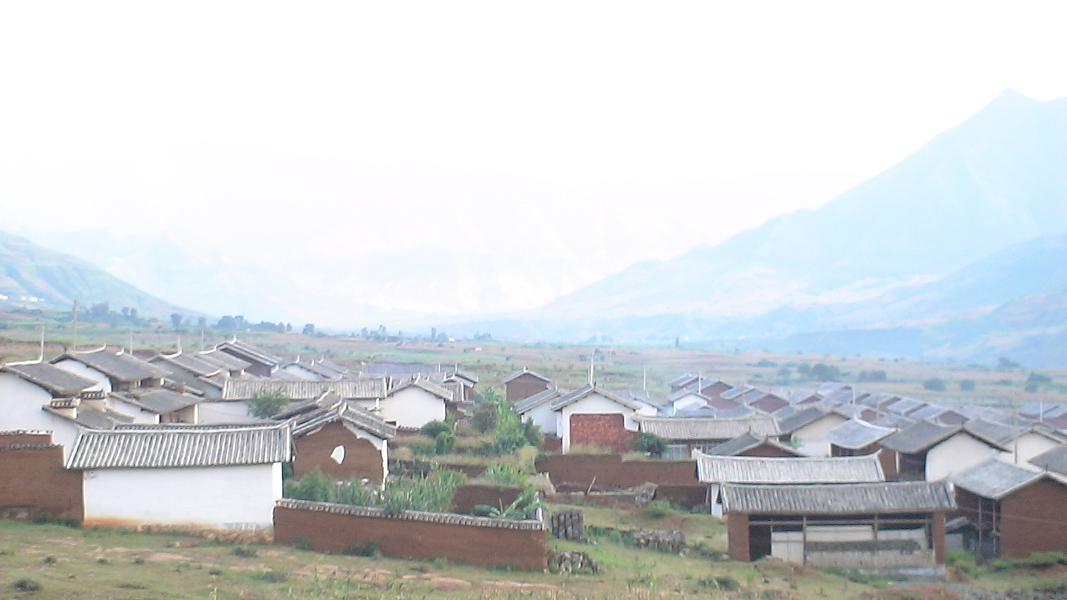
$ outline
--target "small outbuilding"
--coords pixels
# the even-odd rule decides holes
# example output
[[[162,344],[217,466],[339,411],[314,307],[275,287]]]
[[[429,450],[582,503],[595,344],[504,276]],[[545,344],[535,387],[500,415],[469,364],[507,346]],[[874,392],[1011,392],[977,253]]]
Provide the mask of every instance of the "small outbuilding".
[[[821,567],[860,568],[904,568],[933,567],[944,563],[945,515],[956,507],[951,486],[942,482],[883,483],[833,485],[723,485],[721,492],[727,523],[729,556],[735,560],[752,561],[771,556],[793,563]]]
[[[505,398],[508,403],[512,404],[540,393],[554,387],[551,379],[523,367],[521,371],[512,374],[503,380],[505,391]]]
[[[388,441],[396,435],[396,428],[375,415],[338,398],[334,397],[334,401],[295,416],[290,419],[294,444],[293,476],[299,478],[317,469],[336,480],[357,480],[366,479],[377,484],[383,483],[388,475]]]

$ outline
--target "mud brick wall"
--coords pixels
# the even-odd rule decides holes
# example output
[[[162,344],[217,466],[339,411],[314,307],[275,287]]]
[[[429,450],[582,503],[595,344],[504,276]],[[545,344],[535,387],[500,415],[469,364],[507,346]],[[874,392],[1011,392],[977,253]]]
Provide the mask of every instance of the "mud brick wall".
[[[657,487],[655,495],[655,500],[665,500],[675,505],[682,506],[686,508],[693,508],[699,506],[704,506],[708,504],[708,486],[704,484],[696,484],[694,485],[661,485]]]
[[[456,562],[492,566],[507,566],[520,569],[542,570],[548,567],[547,529],[541,521],[508,521],[446,514],[409,511],[395,517],[389,517],[380,509],[365,508],[313,502],[281,500],[274,510],[274,539],[277,544],[306,543],[313,550],[341,553],[375,544],[384,556],[423,560],[442,558]]]
[[[338,480],[358,480],[366,478],[375,483],[381,483],[384,477],[382,455],[369,440],[359,439],[339,422],[327,424],[318,431],[295,439],[294,477],[299,478],[311,472],[317,467],[326,475]],[[340,464],[330,456],[338,446],[344,447],[344,457]]]
[[[7,446],[42,445],[51,445],[53,442],[52,433],[45,431],[10,430],[8,431],[0,431],[0,447]]]
[[[1022,558],[1039,551],[1056,551],[1067,552],[1067,524],[1064,520],[1064,507],[1067,507],[1067,486],[1047,479],[1033,484],[1013,493],[1002,500],[1001,507],[1002,555],[1007,557]],[[971,518],[977,519],[972,513]]]
[[[456,490],[453,501],[453,510],[462,514],[471,514],[477,505],[486,505],[501,508],[506,508],[516,500],[522,493],[522,488],[477,484],[468,484],[460,487]]]
[[[620,454],[589,455],[573,454],[548,456],[537,462],[537,472],[548,474],[553,484],[563,487],[574,487],[585,489],[592,484],[594,490],[627,488],[649,483],[660,485],[698,485],[695,461],[664,461],[648,460],[623,461]]]
[[[570,416],[570,446],[594,446],[620,452],[626,452],[632,450],[634,440],[638,437],[638,433],[625,428],[623,414],[575,414]]]
[[[0,445],[0,513],[31,518],[41,515],[56,519],[73,519],[81,522],[83,516],[83,501],[82,472],[66,470],[63,466],[63,446],[48,444],[24,444],[20,445]]]
[[[508,382],[505,386],[506,401],[510,404],[529,397],[548,389],[549,383],[529,373],[525,373]]]

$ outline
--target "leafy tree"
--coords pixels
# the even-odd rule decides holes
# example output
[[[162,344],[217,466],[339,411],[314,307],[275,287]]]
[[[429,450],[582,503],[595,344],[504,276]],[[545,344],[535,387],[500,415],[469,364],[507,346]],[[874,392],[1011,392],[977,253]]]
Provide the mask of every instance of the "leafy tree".
[[[441,432],[452,432],[453,426],[447,421],[435,420],[427,423],[422,426],[421,431],[422,434],[435,439]]]
[[[299,480],[292,480],[286,483],[285,496],[288,498],[312,501],[325,502],[334,501],[334,483],[317,467],[312,471]]]
[[[868,371],[860,371],[858,378],[858,382],[883,382],[887,381],[887,373],[883,370],[872,370]]]
[[[268,392],[257,392],[249,402],[249,409],[253,416],[262,419],[268,419],[279,413],[290,401],[287,395],[280,391],[270,391]]]
[[[481,433],[485,433],[495,428],[497,424],[497,417],[498,413],[495,405],[483,402],[476,404],[471,419],[471,423],[474,428]]]
[[[179,313],[172,313],[170,316],[172,327],[176,332],[181,329],[184,317]]]
[[[931,391],[943,391],[947,388],[945,383],[942,379],[934,377],[936,378],[930,378],[923,381],[923,385],[924,389]]]
[[[640,436],[633,441],[633,448],[637,451],[646,453],[652,456],[658,457],[662,456],[666,449],[667,443],[665,439],[650,433],[641,433]]]
[[[309,323],[304,325],[302,332],[305,335],[315,335],[316,330],[314,324]]]
[[[540,426],[535,423],[531,420],[523,421],[523,434],[527,444],[536,448],[542,444],[544,440],[544,435]]]
[[[840,369],[838,367],[821,363],[818,363],[811,367],[810,376],[817,381],[831,381],[840,379],[841,375]]]

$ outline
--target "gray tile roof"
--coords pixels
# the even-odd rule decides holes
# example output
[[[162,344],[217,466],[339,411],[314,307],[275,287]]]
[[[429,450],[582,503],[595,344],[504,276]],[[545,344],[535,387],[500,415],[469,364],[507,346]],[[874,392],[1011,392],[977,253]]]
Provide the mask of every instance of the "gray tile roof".
[[[799,456],[797,452],[791,448],[781,443],[769,438],[755,436],[750,433],[746,433],[736,438],[722,443],[708,450],[706,453],[713,456],[738,456],[747,451],[765,444],[779,448],[791,454]]]
[[[235,338],[217,345],[216,349],[228,353],[236,354],[241,359],[247,361],[253,361],[268,366],[274,367],[283,363],[284,359],[261,348],[240,341]]]
[[[1051,478],[1061,483],[1067,484],[1067,478],[1053,473],[1039,470],[1033,467],[1013,465],[1001,460],[992,459],[951,477],[953,482],[958,487],[981,497],[999,500],[1014,492],[1042,479]]]
[[[894,433],[894,429],[875,426],[855,419],[851,419],[829,431],[826,436],[826,440],[830,443],[841,448],[856,450],[864,448],[873,444]]]
[[[604,397],[622,406],[635,410],[642,408],[646,405],[638,401],[628,398],[621,397],[603,388],[587,384],[552,401],[551,406],[552,410],[559,410],[584,398],[595,393]]]
[[[1061,445],[1038,455],[1030,459],[1030,463],[1040,468],[1063,475],[1067,475],[1067,446]]]
[[[555,388],[550,388],[518,401],[513,404],[513,409],[516,413],[521,415],[542,405],[553,401],[561,396],[562,392]]]
[[[201,399],[197,397],[180,393],[166,389],[157,388],[145,391],[140,390],[132,392],[112,393],[115,397],[140,407],[155,414],[168,414],[197,404]]]
[[[922,421],[904,428],[880,441],[881,445],[887,448],[903,453],[916,453],[925,451],[962,430],[958,427],[947,427],[924,421]]]
[[[945,412],[946,408],[933,404],[928,404],[909,413],[908,412],[908,417],[916,420],[929,420]]]
[[[884,483],[833,485],[803,485],[793,486],[724,484],[721,489],[724,511],[728,513],[810,515],[918,513],[948,511],[957,508],[951,485],[944,482],[914,482]]]
[[[515,372],[505,378],[502,382],[505,385],[523,375],[528,375],[550,384],[552,380],[540,374],[523,367],[523,369]]]
[[[250,426],[239,428],[219,428],[191,426],[187,428],[126,428],[110,431],[82,431],[74,443],[67,465],[70,469],[178,468],[267,464],[291,461],[290,427],[286,424],[273,424],[265,426]]]
[[[341,422],[372,434],[383,439],[392,439],[396,434],[397,428],[387,423],[379,417],[363,409],[353,406],[347,402],[341,401],[332,408],[320,408],[292,418],[289,422],[292,426],[292,437],[300,437],[314,433],[326,425],[335,422]]]
[[[694,451],[694,458],[697,462],[698,474],[700,482],[778,484],[813,484],[879,482],[885,481],[885,476],[876,454],[858,457],[818,458],[807,457],[781,458],[714,456]]]
[[[47,404],[41,409],[60,418],[73,422],[82,427],[90,429],[109,430],[122,424],[131,423],[133,419],[125,415],[106,409],[102,410],[80,403],[75,405],[75,416],[70,416],[66,410],[59,410]]]
[[[389,397],[400,391],[412,387],[416,387],[424,390],[438,397],[447,402],[454,401],[454,395],[452,391],[438,384],[432,382],[428,379],[416,376],[416,378],[400,382],[392,387],[388,392]]]
[[[790,433],[819,420],[823,418],[829,413],[821,408],[812,406],[799,411],[779,421],[779,427],[782,433]]]
[[[220,372],[223,367],[203,359],[194,354],[179,353],[174,355],[166,355],[162,354],[150,360],[150,362],[176,366],[198,376],[210,376]]]
[[[916,399],[912,398],[902,397],[902,398],[888,406],[886,410],[893,414],[909,416],[909,413],[924,406],[924,403]]]
[[[242,371],[251,367],[251,363],[238,358],[230,354],[215,349],[199,352],[196,356],[200,359],[217,365],[230,371]]]
[[[38,362],[30,364],[12,364],[4,365],[0,370],[11,373],[50,392],[55,397],[72,397],[80,395],[82,392],[98,385],[95,381],[74,374],[59,368],[49,363]]]
[[[320,398],[325,392],[333,392],[346,399],[369,399],[384,398],[386,394],[386,386],[384,378],[322,381],[289,381],[274,379],[231,379],[225,381],[222,393],[222,400],[249,400],[259,393],[267,393],[280,392],[292,400],[307,400]]]
[[[636,419],[642,432],[649,433],[670,440],[729,440],[750,432],[759,436],[775,436],[780,434],[777,421],[771,417],[761,416],[733,419],[728,419],[697,417],[652,417],[637,415]]]
[[[68,352],[50,361],[54,364],[62,360],[69,359],[86,365],[106,375],[110,378],[123,383],[137,382],[146,379],[156,379],[165,377],[170,371],[126,353],[117,353],[107,348],[88,352]]]
[[[1017,435],[1021,434],[1024,429],[979,418],[968,421],[963,427],[967,432],[979,438],[997,445],[1002,445],[1011,442]]]

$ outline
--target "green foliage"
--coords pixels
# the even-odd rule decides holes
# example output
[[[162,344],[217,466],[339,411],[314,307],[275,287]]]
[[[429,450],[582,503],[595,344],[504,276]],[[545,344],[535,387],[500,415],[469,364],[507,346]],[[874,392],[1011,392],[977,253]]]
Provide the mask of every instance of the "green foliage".
[[[335,486],[334,482],[317,467],[312,471],[299,480],[290,480],[284,484],[284,496],[288,498],[320,502],[330,502],[334,500],[335,496],[334,490]]]
[[[335,487],[335,497],[332,501],[343,504],[358,506],[374,506],[378,501],[378,496],[374,490],[360,482],[354,481],[349,481]]]
[[[1036,552],[1025,558],[1019,558],[1015,559],[1007,558],[1003,558],[995,560],[990,563],[990,567],[996,571],[1004,571],[1018,569],[1046,569],[1063,564],[1067,564],[1067,556],[1062,552]]]
[[[662,518],[669,514],[671,510],[671,507],[669,502],[665,500],[654,500],[647,505],[645,511],[648,516],[654,518]]]
[[[935,377],[924,380],[922,384],[924,389],[931,391],[943,391],[947,388],[944,380]]]
[[[252,558],[257,556],[257,552],[255,549],[238,546],[232,549],[231,552],[232,555],[243,558]]]
[[[448,454],[454,448],[456,441],[456,436],[450,431],[440,431],[435,438],[434,445],[435,453],[439,455]]]
[[[268,419],[279,413],[290,401],[287,395],[280,391],[271,391],[269,392],[257,392],[249,402],[249,410],[252,415],[261,419]]]
[[[633,447],[635,451],[646,453],[652,456],[659,457],[665,452],[667,445],[666,440],[653,434],[647,433],[642,433],[633,441]]]
[[[453,430],[453,424],[447,421],[435,420],[436,421],[431,421],[422,426],[420,430],[422,434],[430,438],[437,438],[440,433],[445,432],[451,433]]]
[[[415,455],[424,456],[431,456],[436,454],[436,444],[435,440],[427,440],[418,439],[408,442],[406,447],[410,449]]]
[[[974,577],[978,572],[978,568],[975,557],[972,553],[962,550],[947,553],[946,559],[947,564],[958,569],[962,572]]]
[[[32,579],[26,578],[21,578],[16,580],[12,583],[12,587],[16,592],[33,593],[42,589],[42,585],[38,582]]]
[[[542,507],[537,491],[532,488],[527,488],[508,506],[503,508],[486,505],[475,506],[476,514],[492,518],[515,520],[529,520],[536,519],[538,509]]]
[[[346,553],[347,554],[355,556],[370,557],[381,557],[382,555],[378,542],[370,541],[364,544],[352,546]]]
[[[259,572],[253,575],[254,578],[271,583],[283,583],[288,581],[288,575],[286,572],[274,569],[271,569]]]
[[[498,462],[491,465],[486,469],[480,477],[495,484],[505,486],[521,487],[526,485],[528,481],[528,475],[520,468],[516,465],[511,463]]]
[[[446,512],[450,510],[456,489],[467,482],[467,476],[460,472],[451,470],[442,470],[428,475],[398,482],[387,487],[381,495],[381,506],[387,514],[395,516],[406,510],[412,510],[432,512]]]
[[[710,576],[708,577],[703,577],[698,580],[699,585],[706,588],[726,592],[740,591],[741,586],[740,582],[735,578],[728,576]]]

